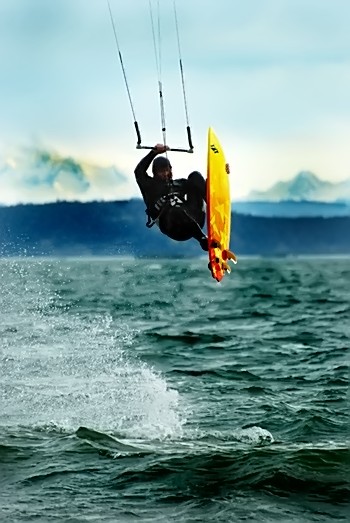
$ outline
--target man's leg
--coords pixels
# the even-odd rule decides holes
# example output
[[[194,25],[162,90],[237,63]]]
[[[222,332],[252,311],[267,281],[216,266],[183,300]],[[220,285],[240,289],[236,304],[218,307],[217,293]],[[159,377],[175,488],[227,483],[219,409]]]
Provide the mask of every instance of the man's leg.
[[[205,216],[204,209],[204,204],[206,201],[206,182],[202,175],[198,171],[194,171],[188,176],[187,195],[187,203],[188,207],[192,212],[195,219],[201,227],[204,225]]]
[[[201,247],[204,251],[208,251],[208,239],[201,227],[194,219],[193,222],[192,237],[198,241]],[[204,225],[204,220],[205,216],[204,214],[203,223]]]
[[[200,244],[203,250],[208,251],[208,243],[207,238],[202,229],[205,222],[205,212],[206,192],[206,182],[202,175],[198,171],[194,171],[188,176],[187,197],[187,203],[186,207],[189,214],[194,221],[193,236]]]

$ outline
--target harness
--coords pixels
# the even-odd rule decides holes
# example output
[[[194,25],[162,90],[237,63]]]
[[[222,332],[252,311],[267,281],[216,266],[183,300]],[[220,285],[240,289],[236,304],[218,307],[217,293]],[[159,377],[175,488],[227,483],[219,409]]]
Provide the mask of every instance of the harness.
[[[146,213],[148,218],[146,225],[146,227],[150,228],[157,224],[158,224],[160,218],[166,209],[168,209],[171,207],[180,207],[184,203],[182,199],[175,193],[170,193],[163,196],[158,199],[154,206],[158,213],[157,217],[153,219],[151,216],[151,212],[149,208],[146,209]]]

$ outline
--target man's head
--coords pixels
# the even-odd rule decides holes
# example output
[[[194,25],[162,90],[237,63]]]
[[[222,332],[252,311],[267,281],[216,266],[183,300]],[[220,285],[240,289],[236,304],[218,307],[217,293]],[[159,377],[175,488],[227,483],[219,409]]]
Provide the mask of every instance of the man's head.
[[[152,166],[152,171],[155,178],[158,178],[164,180],[171,180],[172,178],[172,167],[169,160],[165,157],[163,156],[159,156],[154,159]]]

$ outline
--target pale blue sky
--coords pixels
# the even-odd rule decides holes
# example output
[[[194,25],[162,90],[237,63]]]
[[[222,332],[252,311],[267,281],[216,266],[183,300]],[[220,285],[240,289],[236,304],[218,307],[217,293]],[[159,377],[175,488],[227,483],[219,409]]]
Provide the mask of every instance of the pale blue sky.
[[[205,172],[207,127],[213,126],[221,141],[232,170],[232,197],[239,197],[254,189],[265,189],[277,181],[291,178],[301,170],[310,170],[324,180],[337,181],[350,177],[350,38],[349,34],[350,0],[215,0],[176,0],[190,117],[195,153],[191,155],[174,153],[170,156],[175,176],[184,176],[194,168]],[[121,176],[110,177],[110,189],[105,179],[96,195],[100,197],[125,197],[139,195],[133,176],[133,167],[144,153],[135,149],[136,138],[116,48],[106,0],[0,0],[0,144],[1,160],[17,166],[15,190],[21,191],[20,182],[26,161],[17,162],[18,147],[39,147],[101,166],[115,165]],[[161,140],[156,71],[148,0],[110,0],[137,117],[145,144],[152,145]],[[161,0],[163,86],[169,146],[186,146],[185,119],[182,98],[172,0]],[[0,188],[5,195],[9,177],[2,176]],[[94,198],[93,186],[88,197]]]

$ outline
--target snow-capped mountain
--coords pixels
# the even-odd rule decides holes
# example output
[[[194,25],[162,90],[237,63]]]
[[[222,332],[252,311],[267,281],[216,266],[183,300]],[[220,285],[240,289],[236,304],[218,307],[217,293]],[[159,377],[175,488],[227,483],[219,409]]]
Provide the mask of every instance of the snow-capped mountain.
[[[316,175],[308,171],[302,171],[289,181],[283,182],[278,182],[266,191],[251,191],[245,201],[268,201],[272,202],[287,201],[294,201],[298,202],[303,201],[328,202],[333,202],[350,201],[350,178],[341,182],[335,183],[320,180]]]
[[[106,201],[117,200],[129,197],[133,189],[129,182],[130,178],[120,169],[113,166],[106,166],[96,165],[86,161],[63,155],[50,150],[31,147],[23,147],[15,150],[5,158],[0,158],[0,205],[15,205],[21,203],[46,203],[58,201]]]

